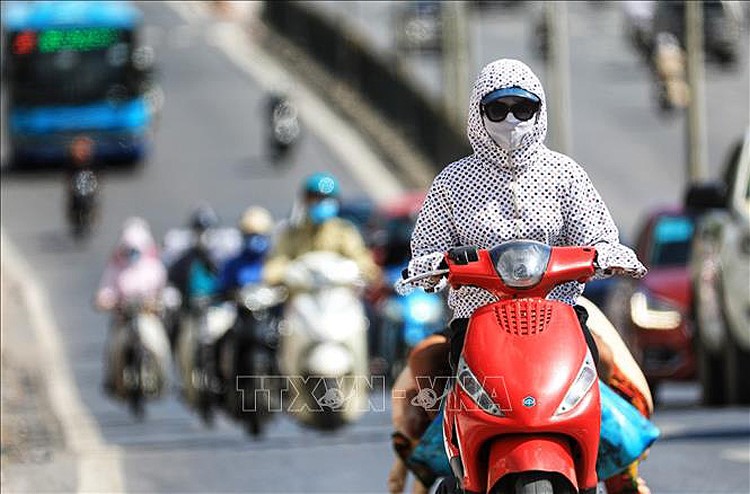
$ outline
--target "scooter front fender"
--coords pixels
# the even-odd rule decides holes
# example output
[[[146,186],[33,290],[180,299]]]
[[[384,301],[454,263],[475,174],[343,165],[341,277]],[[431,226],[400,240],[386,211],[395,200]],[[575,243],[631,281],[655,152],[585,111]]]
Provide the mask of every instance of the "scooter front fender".
[[[487,484],[488,491],[509,474],[537,471],[557,473],[566,478],[573,487],[578,487],[574,458],[569,442],[563,437],[544,435],[524,435],[508,435],[497,439],[490,445]]]

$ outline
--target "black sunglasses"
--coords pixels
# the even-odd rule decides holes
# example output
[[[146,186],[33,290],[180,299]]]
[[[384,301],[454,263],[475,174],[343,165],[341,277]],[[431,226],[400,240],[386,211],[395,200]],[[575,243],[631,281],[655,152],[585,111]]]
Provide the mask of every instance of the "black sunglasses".
[[[487,118],[491,121],[498,122],[505,120],[508,114],[512,112],[515,117],[521,121],[529,121],[539,110],[540,104],[529,101],[525,101],[510,105],[498,100],[482,105],[482,109]]]

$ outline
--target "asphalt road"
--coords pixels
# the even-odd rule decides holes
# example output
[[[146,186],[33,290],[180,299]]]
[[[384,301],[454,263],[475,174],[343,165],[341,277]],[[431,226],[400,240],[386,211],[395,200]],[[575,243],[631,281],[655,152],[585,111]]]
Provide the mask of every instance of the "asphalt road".
[[[135,423],[124,407],[105,398],[100,391],[103,346],[108,325],[107,316],[93,311],[90,304],[105,262],[124,219],[133,214],[146,217],[157,235],[186,222],[191,208],[201,200],[209,201],[226,223],[233,223],[246,206],[262,203],[279,219],[288,214],[302,178],[313,171],[327,169],[338,175],[344,197],[366,194],[340,159],[320,142],[308,127],[288,168],[274,171],[264,156],[264,91],[210,42],[210,25],[187,25],[173,10],[159,3],[141,3],[155,40],[161,81],[166,97],[153,157],[137,175],[119,174],[104,176],[101,226],[89,245],[79,249],[69,241],[63,215],[63,178],[55,174],[5,175],[2,181],[2,225],[9,238],[23,254],[50,295],[53,311],[85,406],[91,411],[106,441],[120,448],[126,490],[133,492],[382,492],[390,461],[390,415],[385,412],[370,414],[358,423],[338,433],[325,435],[301,428],[282,416],[272,425],[264,441],[249,441],[241,428],[222,420],[210,431],[172,395],[148,408],[145,423]]]
[[[210,431],[172,395],[149,407],[146,422],[136,424],[123,407],[100,394],[101,358],[108,317],[92,311],[90,301],[122,220],[134,214],[147,218],[158,235],[186,221],[189,209],[200,200],[209,200],[226,222],[232,222],[246,205],[257,203],[268,207],[278,219],[288,214],[298,181],[311,170],[328,169],[340,176],[345,196],[367,194],[362,185],[313,132],[307,131],[289,169],[272,170],[263,154],[263,89],[213,45],[208,25],[189,25],[171,9],[148,1],[141,5],[154,35],[166,101],[153,157],[139,174],[105,176],[101,228],[86,248],[76,248],[68,239],[63,221],[62,178],[54,174],[2,177],[2,224],[5,232],[24,255],[48,293],[83,402],[92,413],[107,443],[120,447],[126,490],[134,492],[383,492],[391,458],[389,413],[369,413],[358,423],[331,436],[303,429],[282,416],[274,423],[263,441],[249,441],[239,427],[222,420]],[[645,70],[621,40],[616,10],[605,6],[599,22],[585,22],[590,11],[581,3],[571,21],[591,27],[599,37],[573,33],[574,157],[585,165],[625,233],[632,231],[642,211],[654,204],[678,200],[680,196],[682,119],[661,120],[652,107]],[[654,493],[745,493],[750,491],[750,411],[746,409],[707,410],[696,407],[697,392],[693,385],[667,387],[665,391],[667,407],[658,411],[655,420],[665,433],[643,468]],[[724,95],[709,106],[711,158],[716,161],[747,122],[748,94],[747,59],[736,73],[710,75],[709,88]],[[486,47],[502,45],[509,55],[531,60],[533,69],[541,66],[529,56],[525,25],[520,15],[494,11],[484,15],[474,36],[481,42],[475,65],[500,56]],[[373,27],[385,22],[383,18],[371,16]],[[362,4],[357,12],[368,12]]]

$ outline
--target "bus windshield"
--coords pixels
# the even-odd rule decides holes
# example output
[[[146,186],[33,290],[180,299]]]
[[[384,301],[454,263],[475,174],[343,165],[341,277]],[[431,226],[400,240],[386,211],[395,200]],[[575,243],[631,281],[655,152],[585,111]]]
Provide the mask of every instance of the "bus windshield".
[[[132,30],[105,28],[80,28],[66,30],[56,29],[44,31],[23,31],[12,34],[9,45],[11,60],[10,80],[13,105],[30,106],[66,104],[79,104],[105,100],[126,99],[132,92],[131,82]]]

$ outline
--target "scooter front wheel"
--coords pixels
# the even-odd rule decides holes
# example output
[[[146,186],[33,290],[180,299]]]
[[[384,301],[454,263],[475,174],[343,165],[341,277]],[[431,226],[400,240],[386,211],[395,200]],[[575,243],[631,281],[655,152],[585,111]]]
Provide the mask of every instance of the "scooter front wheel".
[[[545,472],[528,472],[510,476],[497,484],[490,491],[491,494],[572,494],[576,492],[566,480],[559,476]]]
[[[548,479],[534,479],[523,476],[517,480],[515,487],[515,494],[554,494],[554,490],[552,482]]]
[[[85,239],[89,236],[91,228],[89,217],[90,212],[83,210],[78,210],[73,213],[71,228],[73,238],[77,241],[81,241]]]
[[[440,478],[437,482],[429,492],[432,494],[462,494],[463,492],[457,480],[453,477],[443,477],[445,478]]]
[[[145,417],[145,410],[144,399],[142,395],[139,390],[134,390],[131,394],[129,401],[130,408],[131,412],[137,421],[143,421]]]
[[[262,427],[260,417],[257,416],[257,412],[251,412],[251,415],[246,419],[245,426],[245,431],[250,437],[257,438],[261,435],[262,431]]]

